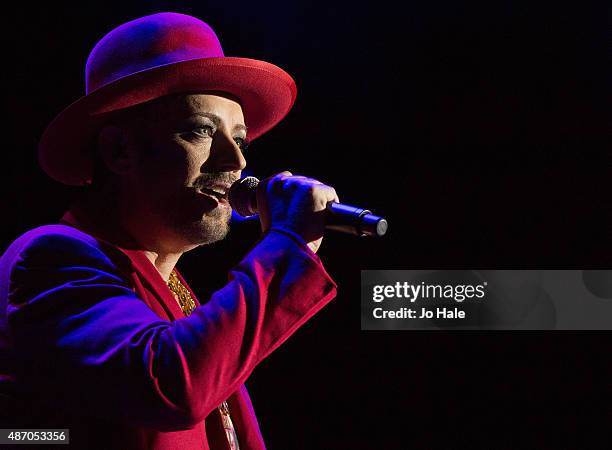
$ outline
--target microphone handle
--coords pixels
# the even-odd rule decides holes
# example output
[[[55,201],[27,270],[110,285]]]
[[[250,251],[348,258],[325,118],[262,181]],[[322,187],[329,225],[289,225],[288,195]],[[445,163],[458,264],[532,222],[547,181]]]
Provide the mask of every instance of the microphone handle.
[[[327,204],[325,217],[326,223],[326,229],[333,230],[359,236],[366,236],[381,237],[387,232],[388,224],[384,218],[374,215],[368,210],[335,202],[331,202]],[[229,196],[230,203],[236,212],[244,217],[248,217],[257,214],[257,205],[256,190],[260,180],[251,176],[242,179],[234,183],[230,189]]]
[[[335,202],[331,202],[327,204],[326,213],[326,229],[342,232],[359,236],[364,236],[381,237],[387,232],[388,224],[384,218],[374,215],[368,210]]]

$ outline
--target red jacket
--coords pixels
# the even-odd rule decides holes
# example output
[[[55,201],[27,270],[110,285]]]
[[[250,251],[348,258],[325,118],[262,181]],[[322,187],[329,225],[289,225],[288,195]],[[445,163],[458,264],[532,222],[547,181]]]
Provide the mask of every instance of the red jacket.
[[[217,406],[227,399],[242,450],[265,448],[244,383],[254,368],[306,321],[335,296],[336,287],[316,255],[289,233],[270,230],[229,274],[229,283],[196,309],[186,318],[158,271],[140,250],[118,247],[68,225],[48,225],[33,230],[16,239],[0,260],[0,397],[7,426],[27,428],[70,428],[71,448],[116,450],[145,449],[165,450],[228,449]],[[69,214],[64,218],[75,225],[74,218]]]

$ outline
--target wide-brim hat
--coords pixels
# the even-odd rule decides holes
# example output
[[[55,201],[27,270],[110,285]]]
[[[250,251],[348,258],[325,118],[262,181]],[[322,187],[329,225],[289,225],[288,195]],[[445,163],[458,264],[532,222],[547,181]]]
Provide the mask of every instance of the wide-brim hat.
[[[44,171],[57,181],[70,185],[84,185],[91,181],[93,170],[93,139],[109,113],[143,103],[167,95],[179,93],[204,93],[208,91],[218,91],[230,94],[238,99],[243,111],[249,139],[253,140],[272,128],[286,116],[295,101],[297,91],[294,79],[282,69],[272,64],[254,59],[225,56],[217,36],[210,26],[197,18],[177,13],[158,13],[127,22],[114,29],[99,41],[88,56],[85,73],[86,94],[62,111],[47,127],[41,138],[38,151],[39,162]]]

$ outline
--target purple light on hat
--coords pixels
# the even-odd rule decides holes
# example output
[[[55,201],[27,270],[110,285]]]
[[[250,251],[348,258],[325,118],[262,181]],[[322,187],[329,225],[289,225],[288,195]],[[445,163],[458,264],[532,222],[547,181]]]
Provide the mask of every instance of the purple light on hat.
[[[112,30],[99,41],[88,56],[85,72],[86,95],[127,75],[172,63],[203,58],[224,57],[221,45],[214,31],[209,25],[194,17],[176,13],[159,13],[128,22]],[[124,45],[128,41],[132,45]],[[180,26],[175,25],[180,22]]]

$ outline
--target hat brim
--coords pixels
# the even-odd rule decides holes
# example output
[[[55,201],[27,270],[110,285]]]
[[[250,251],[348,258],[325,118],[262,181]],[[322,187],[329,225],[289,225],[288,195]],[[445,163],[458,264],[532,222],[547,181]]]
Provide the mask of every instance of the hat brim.
[[[200,93],[208,91],[226,92],[238,98],[241,104],[250,140],[256,139],[273,127],[285,117],[295,102],[297,90],[294,80],[284,70],[270,63],[246,58],[222,57],[189,60],[156,67],[120,78],[79,99],[66,108],[51,122],[42,135],[38,150],[39,163],[48,175],[62,183],[75,186],[87,184],[91,180],[93,169],[92,140],[96,132],[104,122],[106,113],[130,107],[167,95],[179,93]]]

